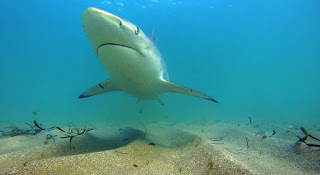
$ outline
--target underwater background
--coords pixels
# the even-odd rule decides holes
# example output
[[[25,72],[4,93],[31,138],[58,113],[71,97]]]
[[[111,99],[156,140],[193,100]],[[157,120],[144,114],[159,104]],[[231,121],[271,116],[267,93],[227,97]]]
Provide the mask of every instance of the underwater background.
[[[141,115],[145,121],[163,120],[167,118],[174,120],[200,120],[204,118],[229,121],[246,120],[250,116],[255,119],[264,120],[319,123],[320,119],[320,32],[320,1],[314,0],[305,1],[293,0],[272,1],[228,0],[219,1],[205,0],[147,0],[133,1],[61,0],[49,1],[31,0],[0,0],[0,7],[0,122],[29,121],[36,119],[43,122],[89,121],[93,123],[97,121],[127,122],[140,120]],[[177,94],[164,94],[161,99],[166,106],[162,106],[156,101],[147,101],[144,106],[143,113],[139,114],[140,105],[136,103],[137,99],[123,92],[114,92],[78,100],[79,95],[89,88],[107,79],[108,75],[97,58],[81,26],[81,14],[90,5],[108,11],[137,25],[148,35],[155,29],[156,44],[167,64],[170,80],[181,85],[204,92],[221,103],[217,104],[198,98]],[[38,114],[34,115],[35,110]]]

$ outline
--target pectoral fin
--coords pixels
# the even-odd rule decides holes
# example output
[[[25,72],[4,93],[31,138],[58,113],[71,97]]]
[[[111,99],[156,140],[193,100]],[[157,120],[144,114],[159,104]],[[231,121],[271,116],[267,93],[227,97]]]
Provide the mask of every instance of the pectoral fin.
[[[91,96],[100,94],[113,91],[122,91],[116,86],[115,86],[113,82],[109,79],[93,87],[82,93],[79,97],[80,99],[83,98],[89,97]]]
[[[164,80],[162,84],[162,88],[164,92],[171,92],[183,94],[193,96],[198,97],[209,100],[216,103],[220,103],[211,97],[201,92],[188,88],[178,85],[166,80]]]

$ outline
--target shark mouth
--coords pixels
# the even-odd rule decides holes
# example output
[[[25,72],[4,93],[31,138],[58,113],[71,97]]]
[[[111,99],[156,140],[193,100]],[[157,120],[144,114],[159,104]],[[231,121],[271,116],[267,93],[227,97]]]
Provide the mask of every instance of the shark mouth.
[[[140,51],[132,47],[125,45],[114,43],[104,43],[100,45],[99,45],[96,51],[96,52],[98,56],[98,51],[100,47],[105,46],[116,46],[123,47],[135,50],[137,52],[141,55],[142,55]]]

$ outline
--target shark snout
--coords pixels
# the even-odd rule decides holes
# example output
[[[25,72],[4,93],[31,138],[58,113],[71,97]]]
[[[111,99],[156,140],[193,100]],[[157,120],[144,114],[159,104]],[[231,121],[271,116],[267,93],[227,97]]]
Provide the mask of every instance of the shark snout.
[[[138,42],[142,40],[146,37],[142,31],[138,27],[133,24],[110,13],[96,8],[91,7],[83,12],[82,17],[82,25],[85,32],[96,54],[98,55],[99,48],[103,46],[113,46],[124,47],[136,50],[140,54],[142,54],[142,48],[145,48]]]
[[[91,7],[89,8],[83,12],[82,17],[82,25],[84,29],[89,28],[93,28],[97,31],[98,30],[107,30],[111,28],[112,27],[119,28],[122,24],[122,19],[112,14],[93,7]]]
[[[82,26],[89,40],[92,45],[94,50],[97,52],[97,50],[102,44],[106,43],[110,43],[117,42],[117,38],[120,38],[114,34],[120,33],[119,32],[121,24],[122,26],[122,22],[121,18],[109,13],[96,8],[91,7],[89,8],[83,12],[82,17]]]

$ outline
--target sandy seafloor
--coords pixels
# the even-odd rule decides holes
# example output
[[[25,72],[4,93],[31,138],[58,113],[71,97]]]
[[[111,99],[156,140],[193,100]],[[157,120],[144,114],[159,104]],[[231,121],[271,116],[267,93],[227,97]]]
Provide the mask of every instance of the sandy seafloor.
[[[281,123],[262,121],[255,121],[250,124],[246,122],[229,122],[209,120],[200,120],[198,121],[163,121],[146,124],[144,129],[141,123],[131,124],[118,124],[107,122],[100,122],[94,125],[94,130],[73,139],[72,145],[75,149],[70,149],[69,140],[56,138],[56,142],[50,141],[45,146],[44,141],[47,134],[62,136],[57,130],[45,131],[33,136],[0,137],[0,174],[320,174],[320,148],[311,148],[303,144],[296,146],[297,136],[304,137],[303,133],[299,130],[300,126],[285,122]],[[316,137],[320,137],[319,129],[315,125],[305,126],[309,133]],[[277,131],[274,136],[261,140],[263,135],[271,135],[273,130]],[[91,128],[93,123],[77,124],[77,128],[86,125]],[[2,129],[14,124],[0,123]],[[67,124],[65,124],[62,128],[68,130]],[[21,126],[26,127],[22,122]],[[220,142],[219,137],[223,137]],[[49,124],[41,123],[46,126]]]

